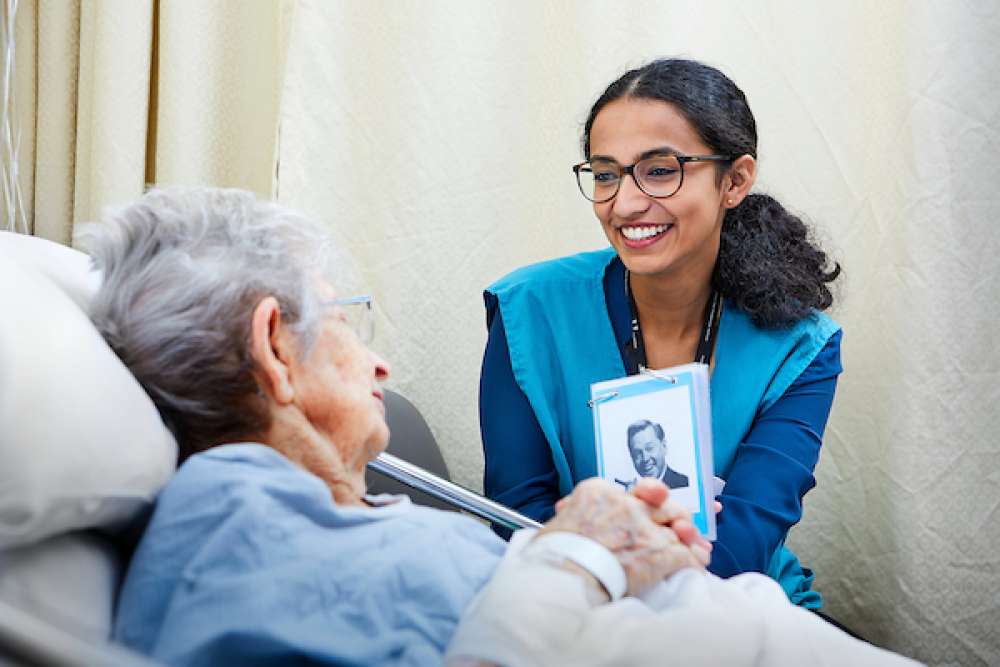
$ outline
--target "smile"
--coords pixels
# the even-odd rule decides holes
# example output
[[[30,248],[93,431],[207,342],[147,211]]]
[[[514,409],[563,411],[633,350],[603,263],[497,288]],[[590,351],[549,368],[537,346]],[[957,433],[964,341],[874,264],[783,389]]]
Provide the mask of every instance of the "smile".
[[[673,224],[665,224],[663,225],[653,225],[631,226],[621,227],[619,230],[626,240],[636,242],[650,241],[662,235],[672,228]]]

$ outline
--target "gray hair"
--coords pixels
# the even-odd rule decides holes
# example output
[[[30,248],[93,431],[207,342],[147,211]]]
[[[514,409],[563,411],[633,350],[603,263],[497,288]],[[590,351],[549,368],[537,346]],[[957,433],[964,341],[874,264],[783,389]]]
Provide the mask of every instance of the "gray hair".
[[[102,284],[92,303],[91,318],[104,337],[150,395],[180,445],[180,461],[200,450],[260,434],[270,425],[268,409],[253,374],[249,333],[253,310],[263,297],[276,297],[284,320],[301,340],[301,354],[307,354],[316,332],[320,305],[315,283],[325,274],[332,252],[329,235],[312,221],[275,203],[258,201],[253,193],[228,188],[153,189],[134,203],[105,215],[104,224],[91,226],[82,237],[96,268],[103,272]]]

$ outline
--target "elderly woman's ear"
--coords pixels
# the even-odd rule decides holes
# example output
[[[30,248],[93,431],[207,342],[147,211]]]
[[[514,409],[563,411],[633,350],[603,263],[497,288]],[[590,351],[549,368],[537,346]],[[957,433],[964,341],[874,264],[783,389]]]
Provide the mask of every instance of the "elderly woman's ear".
[[[272,400],[280,405],[291,403],[294,397],[294,388],[291,381],[291,363],[296,352],[293,332],[283,323],[279,303],[274,297],[268,296],[259,302],[254,310],[251,322],[251,341],[250,350],[255,366],[255,375],[262,391]]]

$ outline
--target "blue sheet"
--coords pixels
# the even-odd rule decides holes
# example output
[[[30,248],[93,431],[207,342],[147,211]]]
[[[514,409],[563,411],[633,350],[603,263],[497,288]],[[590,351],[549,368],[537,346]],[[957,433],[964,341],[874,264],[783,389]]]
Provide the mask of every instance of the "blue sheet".
[[[463,609],[493,573],[506,544],[480,523],[458,514],[414,506],[407,500],[373,508],[337,507],[324,483],[267,447],[253,443],[218,447],[188,459],[158,499],[154,515],[131,563],[119,601],[114,639],[171,665],[282,664],[303,662],[343,665],[438,665]]]

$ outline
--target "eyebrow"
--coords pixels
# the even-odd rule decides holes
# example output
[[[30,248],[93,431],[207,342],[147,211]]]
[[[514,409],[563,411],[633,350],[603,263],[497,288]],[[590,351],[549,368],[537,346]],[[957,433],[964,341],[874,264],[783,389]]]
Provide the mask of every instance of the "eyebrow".
[[[666,145],[647,150],[640,154],[636,162],[652,157],[666,154],[669,155],[681,155],[684,153],[671,146]],[[616,162],[618,161],[614,158],[606,155],[592,155],[590,159],[592,160],[606,160]]]

